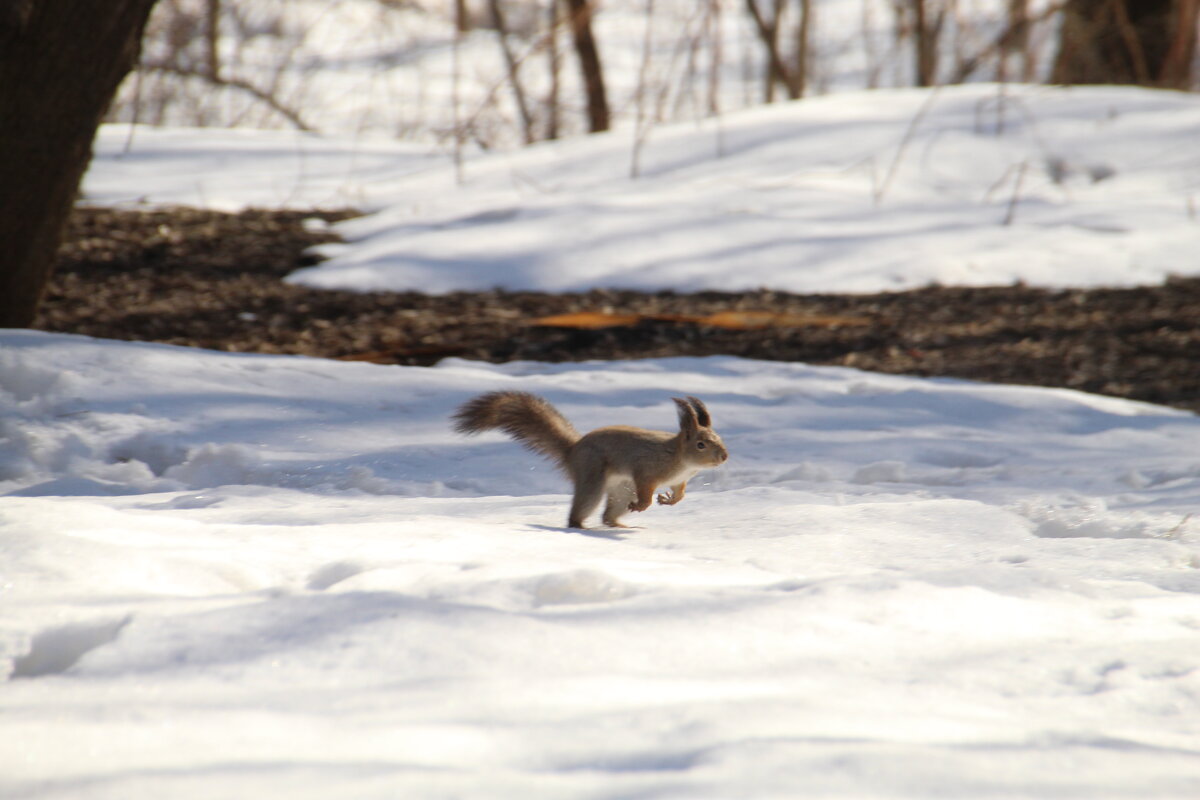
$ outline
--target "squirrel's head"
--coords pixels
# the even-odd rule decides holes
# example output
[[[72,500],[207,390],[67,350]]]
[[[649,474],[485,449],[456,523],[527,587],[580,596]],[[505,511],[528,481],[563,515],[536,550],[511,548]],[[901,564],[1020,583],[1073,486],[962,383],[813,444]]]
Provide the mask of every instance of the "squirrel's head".
[[[685,398],[673,398],[679,410],[681,437],[681,448],[684,456],[690,463],[707,467],[720,465],[728,459],[728,452],[721,438],[712,428],[711,416],[702,401],[695,397],[689,396]]]

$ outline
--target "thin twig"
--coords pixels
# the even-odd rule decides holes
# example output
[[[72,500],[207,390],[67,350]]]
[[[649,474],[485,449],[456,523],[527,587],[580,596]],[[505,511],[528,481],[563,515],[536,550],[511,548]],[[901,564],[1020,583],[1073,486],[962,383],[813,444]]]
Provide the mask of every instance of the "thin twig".
[[[645,0],[646,4],[644,13],[645,23],[642,46],[642,57],[638,72],[638,82],[636,94],[634,136],[633,148],[631,153],[630,176],[633,180],[640,176],[641,151],[649,134],[652,123],[647,124],[646,95],[648,88],[650,64],[652,58],[655,9],[654,0]]]
[[[309,132],[316,131],[295,110],[288,107],[279,101],[271,94],[242,79],[216,76],[190,69],[162,63],[146,63],[139,68],[151,72],[156,72],[198,79],[219,87],[235,89],[246,93],[267,105],[290,122],[293,126],[302,131]]]
[[[940,91],[940,86],[935,86],[929,92],[921,107],[910,121],[895,155],[882,182],[876,189],[874,193],[874,201],[877,205],[882,202],[883,198],[895,177],[902,159],[921,122],[932,107]]]
[[[951,79],[950,83],[963,83],[988,59],[1008,48],[1011,43],[1018,41],[1021,35],[1037,25],[1041,24],[1062,11],[1067,3],[1059,2],[1051,5],[1031,19],[1025,19],[1009,24],[996,39],[962,64]]]
[[[1026,160],[1019,165],[1014,183],[1014,187],[1008,205],[1005,217],[1003,221],[1003,226],[1009,226],[1014,222],[1017,207],[1024,178],[1028,168],[1029,162]]]
[[[489,0],[489,6],[497,32],[499,43],[507,68],[509,81],[522,123],[525,144],[532,144],[536,139],[533,127],[533,119],[519,74],[520,62],[515,55],[509,43],[509,33],[500,0]]]

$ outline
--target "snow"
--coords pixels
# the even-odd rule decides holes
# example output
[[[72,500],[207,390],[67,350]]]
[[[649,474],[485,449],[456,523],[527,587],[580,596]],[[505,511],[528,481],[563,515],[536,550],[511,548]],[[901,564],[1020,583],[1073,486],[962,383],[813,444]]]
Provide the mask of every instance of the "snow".
[[[88,200],[107,204],[138,200],[231,208],[249,204],[306,208],[352,205],[373,213],[335,226],[348,243],[319,248],[329,259],[290,278],[309,286],[357,290],[586,290],[595,286],[674,291],[772,289],[800,292],[871,292],[944,285],[1130,286],[1158,283],[1172,275],[1198,275],[1200,163],[1192,143],[1200,121],[1200,99],[1193,95],[1112,87],[1068,88],[986,85],[851,92],[739,112],[701,123],[663,126],[641,141],[625,131],[469,158],[461,167],[411,144],[274,132],[167,130],[106,126],[84,188]]]
[[[426,147],[383,139],[327,138],[308,133],[285,131],[104,125],[96,138],[93,159],[83,185],[84,201],[107,206],[182,205],[234,212],[251,207],[311,209],[365,207],[378,203],[376,188],[442,161]]]
[[[25,331],[0,331],[0,679],[0,798],[258,797],[767,798],[1200,797],[1200,420],[1188,412],[1062,390],[935,380],[731,358],[490,365],[450,359],[429,369],[225,353]],[[650,131],[640,143],[629,130],[452,162],[424,147],[360,136],[106,125],[84,187],[86,200],[104,204],[361,208],[370,214],[337,226],[349,241],[294,281],[353,289],[775,288],[802,291],[874,291],[929,284],[1132,285],[1197,273],[1198,99],[1189,95],[1103,87],[1070,89],[980,85],[839,94]],[[496,433],[468,440],[451,432],[449,414],[474,394],[509,388],[542,393],[582,430],[616,422],[670,430],[677,394],[702,397],[732,454],[728,464],[695,477],[682,504],[629,516],[635,530],[565,530],[570,488],[552,467]]]
[[[577,292],[597,285],[648,290],[744,290],[764,287],[799,292],[867,292],[944,284],[1127,285],[1158,282],[1171,273],[1196,274],[1200,229],[1187,201],[1200,187],[1200,165],[1189,143],[1200,120],[1200,100],[1194,97],[1109,89],[1050,90],[973,86],[929,91],[899,90],[838,95],[731,115],[719,122],[662,129],[640,148],[638,178],[629,177],[632,155],[630,138],[616,135],[533,148],[471,164],[462,185],[455,186],[453,168],[426,171],[396,185],[395,201],[378,213],[340,226],[350,245],[327,247],[331,260],[294,276],[298,283],[333,288],[447,291],[492,287]],[[1140,145],[1155,140],[1152,154]]]
[[[1195,645],[1200,623],[1200,529],[1192,515],[1200,500],[1200,420],[1182,411],[1059,390],[877,375],[847,369],[717,358],[558,365],[446,362],[435,368],[390,367],[291,357],[231,354],[13,330],[0,335],[0,553],[0,669],[11,677],[0,693],[0,793],[7,797],[251,796],[488,797],[1191,797],[1200,785],[1200,681]],[[514,387],[544,394],[583,430],[616,421],[669,430],[676,393],[703,397],[733,456],[726,466],[696,476],[683,503],[631,516],[633,531],[564,529],[569,489],[552,467],[495,433],[469,440],[450,431],[449,411],[475,393]]]

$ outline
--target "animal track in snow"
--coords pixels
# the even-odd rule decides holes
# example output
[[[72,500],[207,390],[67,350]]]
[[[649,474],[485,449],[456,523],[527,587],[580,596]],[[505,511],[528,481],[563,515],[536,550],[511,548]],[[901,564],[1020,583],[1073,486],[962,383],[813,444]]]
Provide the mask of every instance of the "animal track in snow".
[[[11,678],[32,678],[60,674],[71,668],[87,653],[116,640],[123,628],[131,621],[132,617],[127,616],[119,619],[70,624],[46,629],[33,636],[28,654],[14,660]]]

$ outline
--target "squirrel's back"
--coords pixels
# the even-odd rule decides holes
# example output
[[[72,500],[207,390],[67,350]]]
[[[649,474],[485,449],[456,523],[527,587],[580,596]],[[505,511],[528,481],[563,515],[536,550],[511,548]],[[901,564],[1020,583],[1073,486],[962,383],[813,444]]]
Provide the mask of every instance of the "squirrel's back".
[[[531,393],[516,391],[497,391],[478,396],[464,404],[454,416],[456,431],[465,434],[473,434],[492,429],[501,429],[528,448],[552,459],[565,470],[569,451],[581,436],[571,423],[548,401]]]

